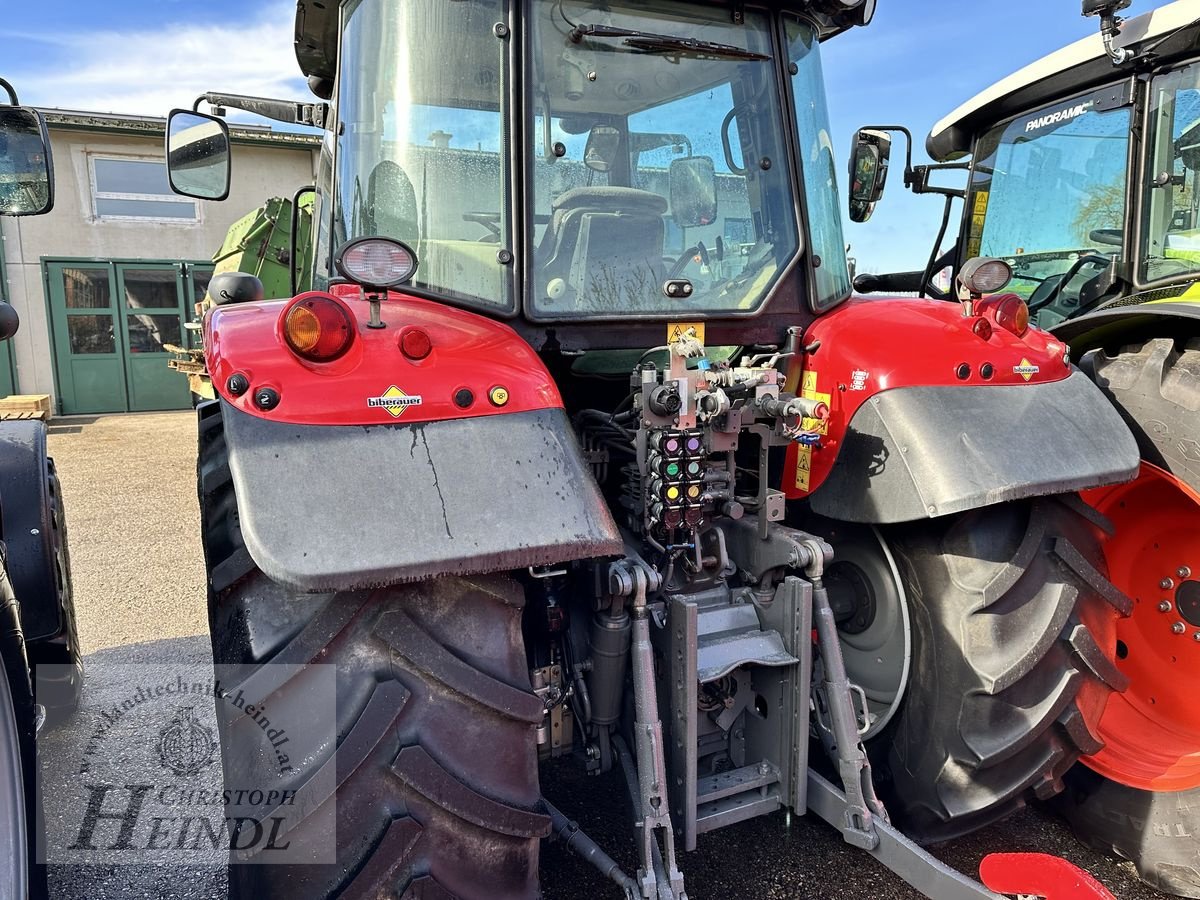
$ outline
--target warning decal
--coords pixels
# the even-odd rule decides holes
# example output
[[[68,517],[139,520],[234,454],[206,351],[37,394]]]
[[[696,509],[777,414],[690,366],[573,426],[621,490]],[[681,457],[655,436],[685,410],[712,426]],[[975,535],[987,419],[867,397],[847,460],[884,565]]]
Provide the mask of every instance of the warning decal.
[[[667,338],[666,343],[670,344],[687,334],[690,328],[693,332],[693,337],[703,345],[705,342],[705,324],[702,322],[683,322],[679,323],[668,323],[667,330]]]

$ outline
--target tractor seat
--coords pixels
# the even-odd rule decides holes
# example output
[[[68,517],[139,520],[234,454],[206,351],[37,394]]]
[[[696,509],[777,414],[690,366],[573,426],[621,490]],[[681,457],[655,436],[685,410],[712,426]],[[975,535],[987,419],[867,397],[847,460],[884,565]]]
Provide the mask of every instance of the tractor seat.
[[[656,193],[630,188],[605,186],[576,188],[566,191],[553,201],[550,222],[538,248],[537,259],[542,260],[537,277],[543,304],[553,308],[582,310],[627,309],[654,304],[665,278],[663,255],[667,201]]]

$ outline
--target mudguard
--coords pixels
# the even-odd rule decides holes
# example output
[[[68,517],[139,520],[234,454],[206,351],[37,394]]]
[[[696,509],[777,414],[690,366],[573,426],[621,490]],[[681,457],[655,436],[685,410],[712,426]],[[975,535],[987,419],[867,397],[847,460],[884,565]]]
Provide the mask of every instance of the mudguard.
[[[6,543],[10,579],[20,604],[22,625],[26,642],[37,641],[57,636],[63,628],[62,611],[60,607],[53,539],[53,525],[48,489],[47,432],[45,422],[30,420],[0,421],[0,536]]]
[[[1087,351],[1100,346],[1115,346],[1126,343],[1135,343],[1158,336],[1169,336],[1180,341],[1200,336],[1200,303],[1189,300],[1166,298],[1161,300],[1109,306],[1086,315],[1068,320],[1055,327],[1052,333],[1069,344],[1077,357]]]
[[[564,410],[553,408],[474,418],[360,426],[301,425],[266,420],[221,403],[243,539],[249,554],[268,577],[294,588],[311,592],[361,589],[443,575],[494,572],[623,553],[619,532],[584,461]]]
[[[831,518],[866,523],[885,524],[939,516],[1026,497],[1070,492],[1097,485],[1130,480],[1136,475],[1141,458],[1135,440],[1123,421],[1084,374],[1076,370],[1065,380],[1027,385],[901,387],[883,392],[862,406],[852,419],[837,460],[822,486],[810,497],[813,511]]]
[[[881,524],[938,516],[1014,499],[1075,490],[1134,478],[1138,464],[1136,441],[1102,393],[1074,367],[1061,337],[1031,327],[1019,335],[1000,326],[994,312],[1003,298],[980,300],[973,315],[966,315],[959,304],[908,298],[850,301],[817,320],[803,335],[811,349],[789,374],[789,386],[804,397],[826,403],[831,411],[827,419],[806,424],[819,439],[790,446],[780,489],[791,499],[808,499],[814,511],[840,520]]]

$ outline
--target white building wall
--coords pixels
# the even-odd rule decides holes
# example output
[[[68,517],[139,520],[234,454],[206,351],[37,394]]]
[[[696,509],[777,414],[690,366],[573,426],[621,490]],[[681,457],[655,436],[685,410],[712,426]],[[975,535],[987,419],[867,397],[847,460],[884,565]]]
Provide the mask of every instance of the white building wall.
[[[94,214],[89,158],[94,155],[163,159],[162,137],[112,134],[51,128],[51,139],[55,170],[55,206],[53,212],[41,217],[0,217],[9,299],[21,316],[21,328],[11,343],[15,363],[18,393],[49,393],[56,403],[48,307],[42,269],[42,258],[206,260],[220,247],[229,226],[270,197],[291,197],[298,188],[314,182],[316,148],[234,143],[230,199],[220,203],[200,202],[200,222],[98,220]]]

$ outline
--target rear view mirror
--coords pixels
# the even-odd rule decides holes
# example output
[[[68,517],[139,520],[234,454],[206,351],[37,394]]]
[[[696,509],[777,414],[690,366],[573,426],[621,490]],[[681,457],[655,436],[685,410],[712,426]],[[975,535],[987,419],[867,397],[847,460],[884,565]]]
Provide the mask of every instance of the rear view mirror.
[[[16,106],[6,107],[0,106],[0,215],[25,216],[49,212],[53,205],[53,176],[48,134],[42,115],[34,109]]]
[[[166,152],[170,186],[175,193],[203,200],[225,200],[229,193],[231,169],[230,140],[226,123],[217,117],[184,110],[173,110],[169,116],[166,135]]]
[[[714,163],[710,157],[695,156],[672,160],[669,172],[670,206],[675,223],[681,228],[712,225],[717,219],[717,196]]]
[[[605,173],[610,171],[617,157],[620,145],[621,133],[617,128],[607,125],[596,125],[591,128],[585,147],[584,160],[586,166],[596,172]]]
[[[10,304],[6,302],[0,301],[0,342],[6,341],[13,336],[17,332],[19,325],[19,317],[14,307]]]
[[[870,218],[875,204],[881,197],[885,186],[889,162],[891,138],[886,132],[866,129],[856,132],[850,160],[849,214],[853,222],[865,222]]]

